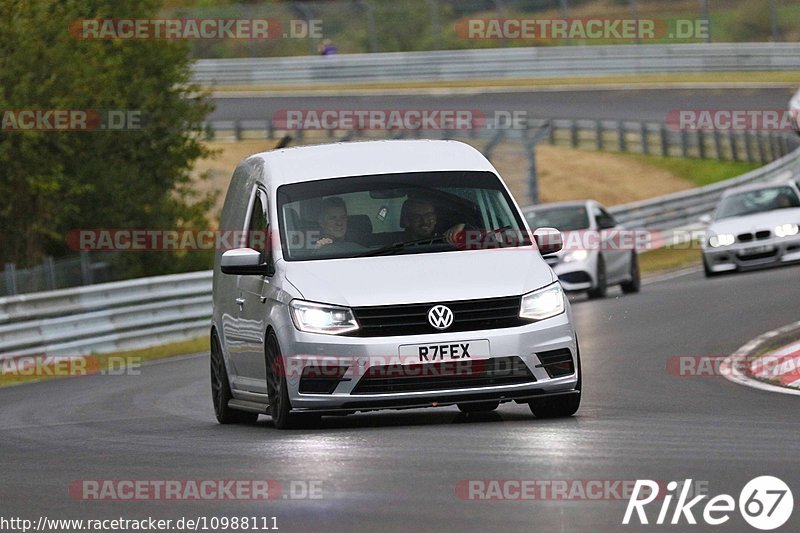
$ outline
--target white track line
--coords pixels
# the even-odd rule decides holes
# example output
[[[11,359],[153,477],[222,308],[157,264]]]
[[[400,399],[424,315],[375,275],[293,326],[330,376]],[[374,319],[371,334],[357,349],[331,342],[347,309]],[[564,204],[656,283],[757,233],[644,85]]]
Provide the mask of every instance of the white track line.
[[[781,386],[772,385],[746,376],[733,369],[742,368],[742,363],[739,362],[757,353],[764,344],[781,335],[796,331],[800,334],[800,321],[799,321],[765,333],[748,342],[734,353],[725,358],[720,367],[720,373],[727,379],[735,383],[764,391],[800,396],[800,390]]]

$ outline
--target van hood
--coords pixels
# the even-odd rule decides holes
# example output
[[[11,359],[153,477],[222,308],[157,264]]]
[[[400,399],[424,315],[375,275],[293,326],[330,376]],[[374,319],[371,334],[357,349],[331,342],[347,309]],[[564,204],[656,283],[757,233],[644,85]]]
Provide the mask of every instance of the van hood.
[[[307,300],[353,307],[402,304],[407,303],[452,301],[521,295],[554,282],[557,278],[536,249],[531,247],[473,251],[460,251],[357,258],[286,262],[286,278]]]

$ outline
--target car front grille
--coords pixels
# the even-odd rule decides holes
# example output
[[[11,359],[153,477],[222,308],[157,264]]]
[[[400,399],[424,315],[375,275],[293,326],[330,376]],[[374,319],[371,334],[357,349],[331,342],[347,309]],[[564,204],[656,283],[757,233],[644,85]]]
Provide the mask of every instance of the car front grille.
[[[529,323],[519,317],[521,299],[520,295],[498,298],[444,302],[406,304],[398,305],[366,307],[354,307],[353,311],[361,328],[348,335],[354,336],[371,337],[442,333],[513,327]],[[452,326],[443,330],[435,329],[428,320],[428,311],[436,305],[444,305],[451,309],[454,315]]]
[[[750,232],[742,233],[737,235],[737,242],[751,242],[755,239],[756,240],[765,240],[771,238],[771,231],[767,230],[759,230],[754,233]]]
[[[400,365],[374,366],[369,368],[350,394],[385,394],[496,386],[536,382],[535,378],[521,358],[517,356],[511,356],[484,360],[454,361]]]

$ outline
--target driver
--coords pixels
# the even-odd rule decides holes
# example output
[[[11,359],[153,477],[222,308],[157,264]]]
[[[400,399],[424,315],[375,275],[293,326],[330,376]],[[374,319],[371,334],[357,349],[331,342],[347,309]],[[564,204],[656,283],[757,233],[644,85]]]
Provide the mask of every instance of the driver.
[[[409,241],[413,241],[437,237],[436,229],[438,218],[435,205],[431,200],[423,198],[409,198],[404,204],[402,209],[401,226],[405,228],[405,240]],[[455,235],[464,229],[465,225],[463,223],[454,225],[443,233],[442,236],[449,244],[455,244],[454,239]]]
[[[339,197],[328,197],[322,203],[318,220],[321,230],[321,237],[315,242],[315,248],[317,249],[335,242],[343,242],[347,231],[348,218],[346,205],[343,199]]]

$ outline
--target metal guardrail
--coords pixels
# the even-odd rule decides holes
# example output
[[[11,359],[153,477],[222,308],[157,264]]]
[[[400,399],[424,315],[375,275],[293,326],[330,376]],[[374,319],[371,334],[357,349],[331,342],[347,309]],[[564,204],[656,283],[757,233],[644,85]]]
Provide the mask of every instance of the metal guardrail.
[[[0,360],[10,357],[34,354],[55,355],[84,355],[139,348],[200,336],[209,332],[211,312],[211,270],[193,273],[146,278],[54,291],[0,298]]]
[[[203,85],[299,85],[303,86],[416,81],[460,81],[480,79],[509,79],[684,72],[759,71],[795,71],[800,69],[800,43],[715,43],[709,44],[638,45],[533,47],[444,51],[408,52],[267,58],[198,60],[193,67],[193,80]]]
[[[724,191],[730,188],[753,183],[796,179],[800,179],[800,140],[791,137],[794,150],[788,154],[760,168],[731,179],[701,187],[678,192],[651,199],[616,206],[609,209],[621,223],[632,228],[652,228],[669,229],[696,222],[699,217],[712,212]]]

